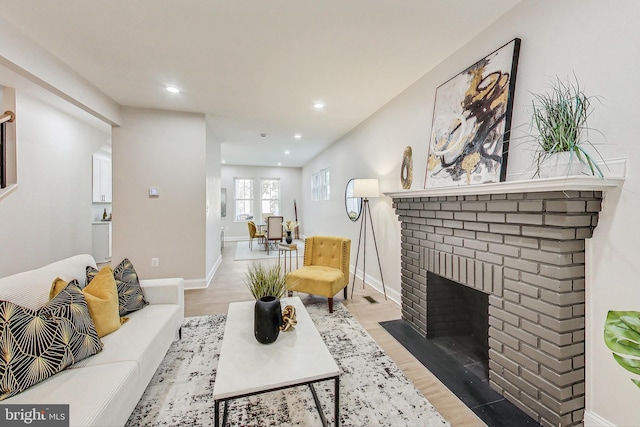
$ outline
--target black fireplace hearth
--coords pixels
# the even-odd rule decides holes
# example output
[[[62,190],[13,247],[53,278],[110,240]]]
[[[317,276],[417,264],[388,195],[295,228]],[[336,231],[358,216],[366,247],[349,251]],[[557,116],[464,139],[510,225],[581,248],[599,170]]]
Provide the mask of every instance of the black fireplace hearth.
[[[468,339],[463,337],[452,346],[449,337],[441,337],[430,339],[425,338],[414,329],[404,320],[399,319],[380,323],[385,329],[483,421],[490,427],[536,427],[540,425],[489,386],[485,360],[474,360],[473,352],[469,355],[468,348],[460,353],[459,347],[469,346],[475,348],[475,344]]]

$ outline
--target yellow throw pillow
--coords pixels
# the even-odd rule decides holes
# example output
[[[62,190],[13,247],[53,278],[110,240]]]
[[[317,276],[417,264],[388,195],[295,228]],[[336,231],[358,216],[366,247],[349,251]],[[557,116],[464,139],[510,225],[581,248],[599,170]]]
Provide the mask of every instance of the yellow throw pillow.
[[[119,310],[117,289],[111,266],[106,266],[101,269],[95,277],[82,291],[86,300],[91,318],[94,324],[99,337],[102,337],[116,330],[120,327],[122,322],[119,315]],[[63,280],[57,277],[52,285],[49,297],[52,298],[60,292],[68,284]]]

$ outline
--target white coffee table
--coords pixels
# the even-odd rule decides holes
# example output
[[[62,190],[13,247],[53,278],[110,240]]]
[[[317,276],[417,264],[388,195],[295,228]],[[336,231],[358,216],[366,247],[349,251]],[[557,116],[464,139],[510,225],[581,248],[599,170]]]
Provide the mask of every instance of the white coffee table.
[[[229,400],[306,384],[309,385],[323,424],[327,427],[327,421],[313,386],[316,382],[334,379],[335,398],[334,411],[335,426],[339,426],[339,368],[328,350],[299,297],[288,297],[281,300],[282,309],[287,305],[292,305],[296,308],[297,324],[291,331],[281,333],[273,344],[261,344],[254,338],[253,317],[255,301],[232,303],[229,306],[213,392],[215,411],[215,426],[219,427],[220,403],[224,401],[223,425],[226,424]]]

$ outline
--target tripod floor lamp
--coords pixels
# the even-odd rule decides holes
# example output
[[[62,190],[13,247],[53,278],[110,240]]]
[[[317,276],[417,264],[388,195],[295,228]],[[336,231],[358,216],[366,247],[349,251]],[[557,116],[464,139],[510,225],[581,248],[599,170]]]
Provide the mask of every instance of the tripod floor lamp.
[[[362,207],[361,224],[358,242],[358,246],[355,264],[353,281],[352,286],[352,299],[354,290],[360,251],[361,246],[363,249],[363,277],[362,275],[363,289],[366,279],[366,256],[367,224],[370,224],[373,237],[375,250],[379,268],[385,299],[387,299],[386,291],[380,262],[378,248],[369,206],[369,198],[378,197],[380,195],[378,179],[355,179],[353,187],[353,197],[358,197],[362,198]]]

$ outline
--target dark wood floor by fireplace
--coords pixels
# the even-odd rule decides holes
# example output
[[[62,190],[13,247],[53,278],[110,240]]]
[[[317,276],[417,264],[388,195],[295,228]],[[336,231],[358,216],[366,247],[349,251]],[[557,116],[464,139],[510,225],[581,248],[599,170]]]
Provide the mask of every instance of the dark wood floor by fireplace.
[[[424,338],[404,320],[395,320],[380,323],[384,328],[428,369],[483,421],[491,427],[503,427],[540,426],[536,422],[499,394],[490,388],[488,384],[488,371],[487,362],[482,349],[478,349],[477,342],[472,338],[467,336],[459,337],[443,336],[431,339]]]

